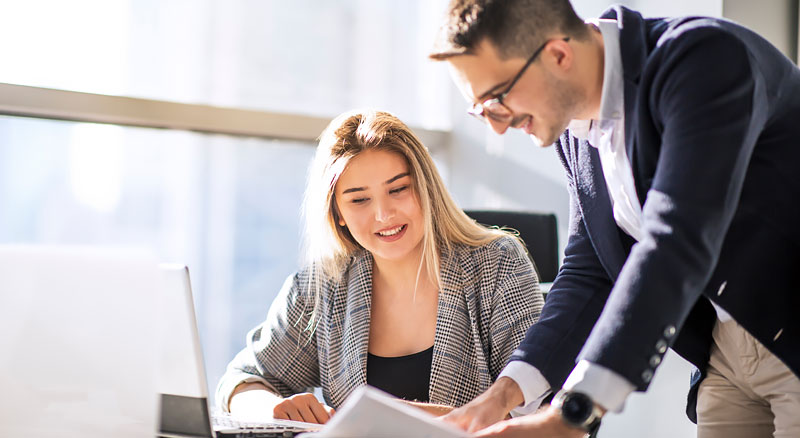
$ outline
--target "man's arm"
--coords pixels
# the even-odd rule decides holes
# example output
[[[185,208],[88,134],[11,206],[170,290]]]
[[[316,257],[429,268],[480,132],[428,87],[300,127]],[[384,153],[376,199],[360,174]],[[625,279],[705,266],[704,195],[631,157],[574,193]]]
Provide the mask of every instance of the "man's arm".
[[[604,306],[612,285],[611,279],[596,252],[584,222],[584,213],[578,201],[578,194],[575,184],[577,171],[589,170],[580,168],[578,163],[572,161],[572,152],[582,148],[590,148],[589,144],[578,144],[577,140],[565,134],[556,146],[558,154],[567,173],[570,198],[569,236],[562,265],[549,293],[539,321],[530,327],[523,341],[511,357],[511,361],[520,360],[532,365],[544,376],[554,391],[560,389],[575,364],[578,355]],[[605,195],[605,191],[597,189],[596,196]],[[605,236],[609,239],[619,239],[618,236]],[[599,199],[598,202],[611,202],[606,199]],[[608,217],[607,221],[613,221],[613,217]]]
[[[644,83],[652,83],[649,110],[661,126],[661,139],[655,175],[643,209],[642,238],[633,248],[620,274],[607,304],[582,353],[581,358],[612,370],[627,379],[640,390],[646,389],[658,365],[707,283],[716,264],[725,235],[735,213],[752,151],[763,125],[766,109],[754,103],[764,99],[751,69],[749,55],[743,43],[725,31],[715,27],[700,27],[682,31],[679,37],[665,39],[653,55],[663,63]]]
[[[575,359],[603,307],[611,282],[594,250],[583,222],[583,216],[576,199],[570,163],[563,149],[569,148],[569,136],[563,135],[558,151],[559,156],[567,171],[570,191],[570,236],[565,252],[564,262],[551,289],[539,320],[529,328],[522,343],[512,355],[511,361],[495,384],[482,395],[443,418],[469,431],[475,431],[505,418],[512,409],[522,408],[526,411],[534,411],[551,388],[559,389],[575,364]],[[525,378],[526,368],[530,374]]]

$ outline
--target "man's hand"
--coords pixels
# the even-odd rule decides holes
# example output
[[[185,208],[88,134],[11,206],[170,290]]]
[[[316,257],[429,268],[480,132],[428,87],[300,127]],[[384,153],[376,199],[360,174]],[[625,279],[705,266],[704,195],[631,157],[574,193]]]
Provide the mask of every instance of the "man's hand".
[[[524,400],[521,390],[515,381],[507,377],[501,377],[488,390],[467,404],[442,417],[443,420],[451,423],[469,432],[474,432],[505,419],[510,411],[521,404]]]
[[[534,414],[518,417],[498,423],[479,431],[475,436],[482,437],[511,438],[521,437],[528,438],[544,437],[549,438],[581,438],[586,436],[587,432],[567,425],[563,421],[559,413],[555,408],[550,407]]]
[[[273,417],[277,419],[283,419],[321,424],[325,424],[330,418],[334,412],[333,408],[321,404],[313,394],[309,393],[300,393],[284,399],[273,407]]]

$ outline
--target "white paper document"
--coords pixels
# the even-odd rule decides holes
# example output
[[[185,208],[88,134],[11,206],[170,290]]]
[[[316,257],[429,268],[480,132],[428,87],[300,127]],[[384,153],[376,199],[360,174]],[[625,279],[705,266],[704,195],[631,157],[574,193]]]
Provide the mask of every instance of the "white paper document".
[[[301,434],[301,438],[395,438],[399,437],[416,438],[458,438],[469,437],[470,434],[442,421],[423,411],[407,404],[381,391],[369,386],[362,386],[355,390],[331,419],[318,433]]]

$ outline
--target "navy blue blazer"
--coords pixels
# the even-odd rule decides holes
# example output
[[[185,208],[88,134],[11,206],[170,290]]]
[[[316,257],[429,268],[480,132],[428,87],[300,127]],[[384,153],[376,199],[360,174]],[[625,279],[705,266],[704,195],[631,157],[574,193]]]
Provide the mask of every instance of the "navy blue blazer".
[[[567,173],[571,200],[569,236],[563,265],[553,285],[539,322],[530,328],[511,360],[523,360],[538,368],[554,389],[559,389],[579,358],[605,366],[626,378],[640,391],[646,389],[668,346],[703,371],[708,363],[712,329],[717,317],[709,298],[730,313],[743,327],[800,376],[800,286],[800,69],[760,36],[731,22],[709,18],[645,19],[635,11],[616,6],[606,11],[602,17],[618,19],[624,76],[625,138],[637,193],[643,208],[643,238],[637,244],[615,224],[597,150],[565,132],[555,146]],[[687,414],[695,422],[696,380],[690,393]]]

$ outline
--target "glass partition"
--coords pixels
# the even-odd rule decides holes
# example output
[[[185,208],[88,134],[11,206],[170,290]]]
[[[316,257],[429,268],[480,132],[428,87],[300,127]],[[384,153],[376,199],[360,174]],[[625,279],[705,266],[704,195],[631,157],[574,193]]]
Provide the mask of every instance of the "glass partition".
[[[410,125],[447,130],[450,125],[450,95],[452,86],[445,70],[426,58],[445,4],[444,0],[346,0],[328,1],[306,0],[172,0],[168,2],[156,0],[30,0],[0,3],[0,57],[3,61],[0,82],[94,93],[331,117],[351,108],[369,106],[394,112]]]
[[[244,344],[246,332],[265,317],[268,307],[287,275],[298,268],[300,205],[308,166],[314,150],[309,143],[270,141],[174,131],[8,117],[0,117],[0,243],[31,243],[139,246],[151,248],[162,261],[189,265],[210,384],[213,388],[228,361]]]

